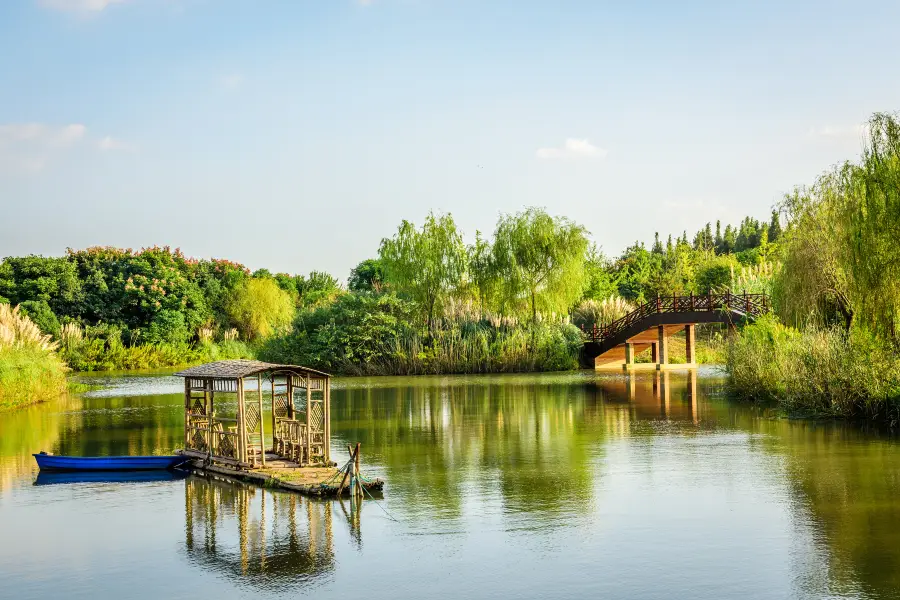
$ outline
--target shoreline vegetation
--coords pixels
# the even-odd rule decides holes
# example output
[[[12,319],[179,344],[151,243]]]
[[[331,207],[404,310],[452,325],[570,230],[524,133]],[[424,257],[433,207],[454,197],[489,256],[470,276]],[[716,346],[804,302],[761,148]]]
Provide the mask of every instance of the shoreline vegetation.
[[[583,226],[535,207],[500,216],[491,235],[477,231],[467,244],[451,215],[429,214],[420,227],[404,220],[393,235],[383,239],[374,257],[358,263],[343,286],[335,276],[319,271],[298,275],[255,270],[225,259],[194,259],[166,246],[136,250],[102,247],[67,251],[63,257],[5,257],[0,264],[0,303],[17,307],[6,312],[33,324],[48,349],[28,349],[16,340],[0,353],[0,374],[10,382],[6,396],[35,379],[51,389],[24,393],[23,398],[56,390],[53,372],[155,368],[242,357],[305,365],[340,375],[394,375],[558,371],[578,368],[582,346],[581,328],[612,323],[643,301],[659,296],[730,292],[768,293],[774,312],[726,340],[718,326],[698,326],[699,362],[725,363],[734,396],[748,401],[777,401],[790,412],[898,421],[900,386],[897,377],[900,319],[900,122],[896,116],[878,113],[871,118],[861,159],[832,168],[809,187],[798,187],[776,206],[767,221],[747,217],[737,226],[708,223],[690,238],[686,232],[662,241],[658,233],[649,248],[638,241],[614,258],[603,254]]]

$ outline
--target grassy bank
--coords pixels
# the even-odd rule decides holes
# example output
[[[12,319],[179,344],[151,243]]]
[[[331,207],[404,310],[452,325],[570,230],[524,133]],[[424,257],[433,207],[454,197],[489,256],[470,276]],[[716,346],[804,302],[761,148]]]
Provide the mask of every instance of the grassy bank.
[[[68,369],[56,353],[56,344],[51,341],[50,337],[41,333],[31,320],[6,304],[0,304],[0,410],[19,407],[55,397],[67,390],[66,374]]]
[[[789,413],[810,416],[861,418],[883,421],[893,424],[900,422],[900,358],[892,348],[863,331],[855,330],[848,333],[838,329],[813,328],[803,331],[784,326],[770,316],[744,328],[727,347],[727,365],[732,393],[737,397],[755,401],[776,402]]]
[[[75,346],[65,346],[61,349],[60,356],[72,370],[82,372],[146,369],[197,364],[219,360],[238,358],[252,358],[254,353],[250,346],[238,341],[215,343],[210,342],[194,344],[169,344],[165,343],[128,346],[106,340],[95,340]]]

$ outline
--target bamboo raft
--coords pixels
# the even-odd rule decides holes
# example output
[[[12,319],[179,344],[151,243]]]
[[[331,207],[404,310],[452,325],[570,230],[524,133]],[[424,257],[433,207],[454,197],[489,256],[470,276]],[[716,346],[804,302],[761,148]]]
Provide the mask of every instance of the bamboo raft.
[[[312,496],[339,496],[345,493],[359,496],[383,490],[383,480],[364,478],[359,469],[359,444],[348,448],[350,460],[340,468],[330,458],[330,374],[300,366],[267,363],[251,360],[227,360],[193,367],[174,374],[184,378],[184,449],[178,453],[191,459],[184,466],[193,471],[218,475],[265,486],[293,491]],[[264,415],[264,396],[270,397],[271,421],[267,424]],[[220,409],[234,405],[237,410],[223,415]]]
[[[285,490],[319,498],[350,496],[363,497],[367,494],[373,497],[383,491],[384,481],[379,478],[369,479],[359,472],[359,443],[355,449],[351,451],[351,460],[342,467],[333,466],[319,467],[302,467],[273,453],[267,453],[266,468],[240,469],[232,466],[217,464],[209,459],[208,455],[189,450],[183,450],[178,453],[191,458],[181,467],[202,475],[213,475],[257,485],[268,488]]]

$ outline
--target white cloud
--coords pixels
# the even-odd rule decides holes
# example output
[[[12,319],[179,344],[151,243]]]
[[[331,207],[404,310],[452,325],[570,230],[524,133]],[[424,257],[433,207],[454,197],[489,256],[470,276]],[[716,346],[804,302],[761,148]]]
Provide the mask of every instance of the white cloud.
[[[230,73],[220,78],[220,83],[223,88],[227,90],[234,90],[240,87],[243,83],[244,79],[243,75],[239,73]]]
[[[859,124],[848,126],[836,126],[828,125],[820,127],[812,127],[808,132],[809,137],[834,138],[834,139],[841,138],[845,139],[850,138],[860,139],[868,133],[868,124]]]
[[[122,4],[129,0],[38,0],[39,4],[46,8],[63,11],[72,12],[99,12],[114,4]]]
[[[97,142],[97,146],[100,150],[107,151],[133,151],[137,149],[134,145],[119,139],[114,138],[110,136],[106,136]]]
[[[72,124],[61,126],[55,126],[42,123],[13,123],[0,126],[0,165],[17,172],[34,173],[42,170],[53,156],[76,145],[86,136],[87,128],[84,124]]]
[[[27,145],[39,147],[59,147],[70,146],[84,137],[87,129],[83,124],[71,124],[63,126],[52,126],[41,123],[19,123],[13,124],[0,125],[0,146],[19,145]]]
[[[537,149],[536,157],[543,159],[568,159],[589,158],[600,159],[605,158],[608,153],[606,149],[600,148],[592,144],[586,139],[582,139],[568,138],[562,147],[550,147]]]

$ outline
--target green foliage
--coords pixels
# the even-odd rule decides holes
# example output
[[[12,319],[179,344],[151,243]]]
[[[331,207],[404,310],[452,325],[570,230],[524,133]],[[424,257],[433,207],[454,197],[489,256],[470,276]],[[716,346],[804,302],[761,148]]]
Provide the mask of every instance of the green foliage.
[[[378,295],[363,293],[343,295],[333,304],[299,316],[292,332],[268,340],[260,351],[260,357],[270,361],[306,364],[329,372],[354,375],[368,375],[562,370],[575,368],[582,343],[579,331],[570,325],[559,324],[543,325],[538,328],[534,350],[529,349],[530,332],[523,327],[501,328],[463,318],[455,320],[444,319],[441,326],[426,340],[419,328],[410,325],[419,310],[415,304],[392,293]]]
[[[351,272],[348,281],[348,287],[351,292],[380,292],[383,287],[384,281],[384,273],[380,261],[376,259],[366,259],[358,264]]]
[[[398,293],[415,302],[421,309],[428,330],[433,332],[436,318],[443,305],[459,287],[464,280],[468,263],[464,243],[450,214],[438,217],[430,213],[420,231],[413,224],[404,220],[393,238],[382,240],[379,253],[385,280]]]
[[[154,316],[149,327],[143,337],[143,342],[150,344],[158,344],[169,343],[177,345],[182,345],[187,343],[191,335],[187,327],[184,315],[180,312],[172,310],[162,310]]]
[[[496,273],[500,283],[505,305],[516,307],[527,306],[533,324],[537,323],[538,310],[550,313],[566,313],[582,296],[585,286],[585,262],[588,246],[585,228],[562,217],[552,217],[542,209],[530,208],[518,214],[502,216],[495,231],[492,256]]]
[[[29,347],[0,347],[0,410],[20,407],[54,398],[62,394],[67,390],[66,365],[56,354]]]
[[[900,412],[900,360],[894,352],[870,333],[860,329],[847,332],[837,328],[811,328],[803,332],[782,325],[773,317],[766,317],[747,327],[727,348],[727,362],[732,391],[738,396],[754,400],[779,402],[789,411],[828,416],[859,417],[897,422]]]
[[[610,262],[597,247],[594,243],[589,245],[584,262],[585,286],[583,294],[583,299],[594,300],[603,300],[617,295],[617,283],[614,277]]]
[[[267,337],[291,322],[294,314],[294,306],[289,295],[279,287],[272,278],[251,278],[238,287],[229,299],[226,310],[231,320],[247,340],[251,341]]]
[[[60,331],[60,323],[57,317],[53,312],[47,302],[43,300],[26,300],[18,305],[21,313],[29,318],[43,333],[55,336]]]
[[[33,255],[25,257],[11,257],[4,259],[0,265],[0,296],[7,298],[13,306],[28,301],[45,302],[55,314],[64,314],[80,301],[81,295],[81,285],[74,264],[64,258],[47,258]]]

